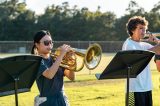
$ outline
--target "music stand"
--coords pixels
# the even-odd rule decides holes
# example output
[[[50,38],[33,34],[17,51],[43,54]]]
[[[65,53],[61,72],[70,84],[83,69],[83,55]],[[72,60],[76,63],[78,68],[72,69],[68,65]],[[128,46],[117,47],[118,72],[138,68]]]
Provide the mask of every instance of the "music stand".
[[[154,53],[150,51],[138,50],[126,50],[124,51],[119,51],[114,57],[109,64],[101,74],[96,74],[96,78],[99,80],[104,79],[114,79],[123,78],[127,78],[127,90],[126,101],[126,105],[128,106],[129,100],[129,78],[134,78],[140,73],[142,72],[140,71],[144,71],[143,70],[148,64],[154,55]]]
[[[15,100],[16,106],[18,106],[18,93],[26,92],[30,91],[30,89],[32,86],[36,78],[38,71],[38,67],[39,69],[40,62],[42,58],[38,56],[30,55],[17,55],[19,56],[14,56],[1,59],[0,62],[0,97],[3,96],[12,95],[10,94],[15,94]]]

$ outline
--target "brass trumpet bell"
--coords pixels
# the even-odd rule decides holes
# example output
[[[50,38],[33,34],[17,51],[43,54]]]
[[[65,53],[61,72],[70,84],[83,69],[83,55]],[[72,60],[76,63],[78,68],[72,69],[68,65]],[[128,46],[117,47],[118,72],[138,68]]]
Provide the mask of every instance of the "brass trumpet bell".
[[[87,68],[89,69],[93,69],[97,67],[101,59],[102,54],[102,50],[99,44],[94,44],[90,46],[89,47],[87,50],[84,60],[86,62],[84,62]]]
[[[84,65],[90,70],[91,70],[97,67],[100,62],[102,54],[102,50],[100,45],[96,43],[95,44],[91,44],[87,49],[88,50],[74,48],[71,51],[67,52],[62,61],[60,65],[60,66],[65,68],[66,69],[71,70],[77,72],[81,70],[83,70],[81,69],[85,66]],[[57,49],[54,54],[51,55],[55,60],[56,58],[60,53],[61,52]]]

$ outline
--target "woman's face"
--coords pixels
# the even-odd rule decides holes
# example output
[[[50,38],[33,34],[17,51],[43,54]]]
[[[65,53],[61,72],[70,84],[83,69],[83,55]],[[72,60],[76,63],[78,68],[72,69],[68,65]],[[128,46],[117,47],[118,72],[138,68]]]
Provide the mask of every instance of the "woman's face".
[[[40,43],[36,43],[36,46],[39,54],[47,54],[51,53],[51,51],[53,47],[53,42],[51,36],[47,35],[46,35],[38,42]]]

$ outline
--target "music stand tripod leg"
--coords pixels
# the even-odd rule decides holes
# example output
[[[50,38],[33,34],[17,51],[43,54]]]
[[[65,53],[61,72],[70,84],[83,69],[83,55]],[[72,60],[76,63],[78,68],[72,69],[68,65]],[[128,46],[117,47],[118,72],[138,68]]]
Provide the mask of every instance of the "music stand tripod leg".
[[[18,93],[17,88],[18,90],[18,83],[17,85],[19,78],[14,78],[14,80],[15,84],[14,82],[15,88],[15,98],[16,106],[18,106]]]
[[[129,106],[129,84],[130,72],[132,67],[130,66],[126,67],[128,68],[127,73],[127,88],[126,101],[126,106]]]

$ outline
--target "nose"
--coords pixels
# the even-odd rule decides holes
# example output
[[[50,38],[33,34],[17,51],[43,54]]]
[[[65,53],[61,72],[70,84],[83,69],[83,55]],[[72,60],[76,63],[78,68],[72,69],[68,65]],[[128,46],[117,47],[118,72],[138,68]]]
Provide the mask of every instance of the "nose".
[[[51,45],[50,43],[49,48],[51,48],[52,50],[53,47],[52,43]]]

